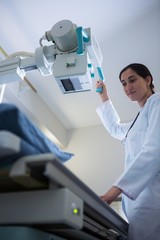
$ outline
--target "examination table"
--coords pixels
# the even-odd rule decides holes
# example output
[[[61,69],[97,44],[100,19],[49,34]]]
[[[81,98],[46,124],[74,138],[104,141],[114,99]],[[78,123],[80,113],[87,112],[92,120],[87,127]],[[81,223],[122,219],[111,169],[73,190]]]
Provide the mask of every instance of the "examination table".
[[[25,134],[22,136],[19,132],[15,133],[15,127],[12,129],[1,125],[5,124],[0,119],[0,239],[11,240],[59,240],[63,239],[84,240],[95,240],[99,239],[118,240],[127,240],[128,223],[113,210],[110,206],[106,204],[87,186],[70,171],[65,166],[64,162],[74,155],[64,152],[53,144],[49,142],[45,138],[46,149],[41,150],[40,145],[37,153],[30,152],[28,147],[25,151],[21,151],[25,144],[21,144],[23,139],[29,145],[29,141]],[[37,140],[44,135],[34,126],[34,130],[38,131]],[[21,115],[25,118],[16,108],[16,117],[15,125],[17,124],[17,115]],[[42,146],[45,141],[41,139]],[[30,133],[36,133],[31,130]],[[24,126],[24,122],[20,125]],[[11,109],[16,107],[11,106]],[[30,121],[27,120],[30,126]],[[25,124],[25,130],[27,128]]]

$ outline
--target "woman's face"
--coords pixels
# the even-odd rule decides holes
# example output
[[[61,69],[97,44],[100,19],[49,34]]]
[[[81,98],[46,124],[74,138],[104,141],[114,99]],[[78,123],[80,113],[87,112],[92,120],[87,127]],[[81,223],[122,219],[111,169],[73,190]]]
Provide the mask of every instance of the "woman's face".
[[[137,101],[141,107],[142,106],[143,106],[147,98],[152,94],[150,86],[151,81],[151,77],[149,76],[146,78],[144,78],[140,76],[134,71],[130,68],[128,69],[122,73],[121,77],[121,81],[124,91],[129,98],[133,101]]]

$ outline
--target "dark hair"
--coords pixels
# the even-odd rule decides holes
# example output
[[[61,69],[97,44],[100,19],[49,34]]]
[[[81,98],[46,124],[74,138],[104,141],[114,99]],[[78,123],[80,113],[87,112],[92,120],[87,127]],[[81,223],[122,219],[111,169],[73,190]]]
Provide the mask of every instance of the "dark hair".
[[[153,79],[152,75],[149,70],[145,65],[138,63],[133,63],[131,64],[130,64],[123,69],[121,71],[119,75],[119,79],[121,80],[121,76],[123,72],[124,72],[128,69],[130,68],[134,71],[140,76],[144,78],[146,78],[148,76],[152,77],[151,78],[151,80],[150,87],[153,94],[155,92],[155,88],[153,83]]]

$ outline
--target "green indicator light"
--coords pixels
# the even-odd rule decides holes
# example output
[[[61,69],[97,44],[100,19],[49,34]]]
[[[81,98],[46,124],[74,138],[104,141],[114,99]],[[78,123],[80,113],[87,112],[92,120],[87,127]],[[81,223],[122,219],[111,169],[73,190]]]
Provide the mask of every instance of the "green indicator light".
[[[74,208],[73,211],[74,214],[78,214],[79,212],[77,208]]]

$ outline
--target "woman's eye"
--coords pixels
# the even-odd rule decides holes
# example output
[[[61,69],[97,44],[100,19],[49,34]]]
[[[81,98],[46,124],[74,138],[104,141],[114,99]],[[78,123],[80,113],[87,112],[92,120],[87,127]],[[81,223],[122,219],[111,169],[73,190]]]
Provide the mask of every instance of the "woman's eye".
[[[132,83],[136,81],[136,79],[130,79],[129,82]]]
[[[126,86],[126,82],[122,82],[122,86]]]

